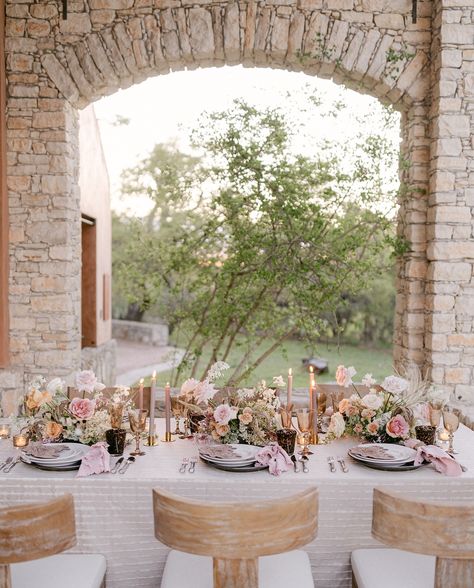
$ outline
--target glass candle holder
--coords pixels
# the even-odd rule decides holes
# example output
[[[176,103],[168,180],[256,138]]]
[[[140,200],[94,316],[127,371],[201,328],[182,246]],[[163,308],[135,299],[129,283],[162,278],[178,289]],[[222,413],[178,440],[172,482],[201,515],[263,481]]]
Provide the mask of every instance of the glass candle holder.
[[[17,448],[21,448],[26,447],[29,443],[29,438],[27,435],[20,433],[21,434],[14,435],[13,438],[13,446]]]
[[[7,439],[9,438],[11,433],[11,429],[10,425],[6,424],[0,424],[0,439]]]

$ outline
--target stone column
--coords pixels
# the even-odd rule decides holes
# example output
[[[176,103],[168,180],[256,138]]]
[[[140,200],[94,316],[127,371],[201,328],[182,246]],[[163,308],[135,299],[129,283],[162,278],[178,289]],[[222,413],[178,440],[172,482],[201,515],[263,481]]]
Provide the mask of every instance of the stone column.
[[[471,0],[433,0],[432,80],[430,197],[428,205],[427,228],[428,243],[427,252],[429,263],[427,281],[426,347],[433,381],[451,389],[459,400],[474,402],[474,330],[473,326],[474,298],[473,264],[474,260],[473,221],[474,193],[474,147],[472,133],[474,126],[474,28]]]
[[[34,374],[42,374],[48,377],[68,374],[80,366],[80,209],[78,187],[77,113],[59,92],[42,67],[41,48],[48,45],[49,21],[31,18],[28,4],[9,2],[7,6],[7,42],[6,46],[8,86],[7,121],[8,161],[7,175],[10,216],[10,322],[11,364],[8,371],[0,373],[0,383],[13,384],[18,393]],[[35,14],[58,9],[50,5],[34,5],[31,9]]]

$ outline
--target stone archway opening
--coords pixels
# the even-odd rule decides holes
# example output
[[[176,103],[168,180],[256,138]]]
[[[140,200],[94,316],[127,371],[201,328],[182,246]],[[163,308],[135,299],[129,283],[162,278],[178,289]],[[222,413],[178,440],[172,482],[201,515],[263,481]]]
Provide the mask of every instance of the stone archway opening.
[[[341,102],[339,117],[344,116],[345,124],[338,123],[338,118],[330,117],[330,124],[327,118],[318,116],[318,109],[308,110],[300,122],[304,119],[306,138],[298,141],[298,149],[306,149],[307,154],[316,155],[322,137],[343,142],[356,142],[350,129],[351,124],[356,126],[356,115],[365,114],[369,123],[370,118],[383,117],[376,99],[347,90],[327,80],[318,80],[305,74],[260,68],[223,67],[173,73],[153,78],[134,87],[110,96],[94,104],[101,128],[106,160],[109,153],[116,153],[115,157],[109,157],[116,170],[112,171],[111,184],[115,182],[118,191],[120,183],[120,171],[134,167],[142,158],[133,158],[138,150],[145,159],[157,143],[161,143],[170,137],[175,138],[168,119],[179,118],[180,123],[189,129],[194,127],[202,111],[221,111],[231,106],[233,98],[249,100],[250,104],[262,107],[284,107],[285,103],[294,102],[304,91],[305,85],[309,83],[316,97],[329,93],[335,103]],[[145,216],[148,209],[138,195],[128,200],[130,215]],[[325,356],[328,352],[322,338],[314,352]],[[121,299],[120,316],[116,313],[114,318],[124,318],[127,307]],[[364,333],[368,339],[360,341],[361,347],[370,343],[370,329],[366,327]],[[302,111],[308,108],[308,97],[297,102]],[[172,340],[178,347],[184,345],[182,334]],[[390,360],[383,358],[383,351],[381,357],[386,370],[390,370]],[[292,121],[297,124],[297,106],[291,112]],[[122,211],[128,207],[122,199],[118,203]],[[351,313],[347,310],[340,318],[346,321]],[[147,320],[152,321],[157,313],[147,313]],[[121,126],[115,121],[128,120],[128,126]],[[257,87],[262,90],[245,91],[246,86]],[[398,145],[395,145],[394,161],[398,161]],[[184,130],[179,136],[182,141],[187,139],[187,134]],[[307,133],[315,118],[313,133]],[[400,132],[398,124],[393,133],[396,137]],[[321,108],[325,110],[329,108],[328,99]],[[345,100],[350,107],[346,110],[342,105]],[[333,359],[331,351],[331,369],[337,360]],[[327,128],[323,134],[321,127],[326,122]],[[393,329],[389,327],[389,336],[393,338]],[[340,343],[348,342],[343,334]],[[308,354],[302,348],[301,358]],[[163,124],[167,128],[166,132],[159,127]],[[135,108],[136,103],[140,105],[139,113]],[[351,345],[355,336],[353,330],[351,340]],[[291,93],[292,98],[288,99],[287,92]],[[372,132],[377,133],[376,128],[372,127]],[[354,315],[351,324],[354,329]],[[182,96],[186,90],[188,97]]]

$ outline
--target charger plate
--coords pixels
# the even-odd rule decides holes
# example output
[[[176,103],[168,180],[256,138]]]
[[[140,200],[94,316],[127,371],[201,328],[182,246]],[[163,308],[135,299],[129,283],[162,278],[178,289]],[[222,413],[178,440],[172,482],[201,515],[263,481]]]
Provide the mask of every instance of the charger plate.
[[[224,465],[219,464],[209,461],[201,456],[200,455],[200,459],[208,465],[216,469],[231,472],[245,473],[254,472],[266,469],[268,469],[268,465],[250,465],[235,467]]]
[[[406,463],[405,464],[388,466],[384,464],[371,463],[354,460],[359,464],[363,466],[378,470],[394,472],[413,471],[429,465],[428,461],[418,465],[414,465],[414,462]]]
[[[81,461],[70,464],[61,466],[45,465],[34,462],[28,462],[21,458],[22,464],[29,465],[42,470],[49,471],[71,471],[80,469]]]

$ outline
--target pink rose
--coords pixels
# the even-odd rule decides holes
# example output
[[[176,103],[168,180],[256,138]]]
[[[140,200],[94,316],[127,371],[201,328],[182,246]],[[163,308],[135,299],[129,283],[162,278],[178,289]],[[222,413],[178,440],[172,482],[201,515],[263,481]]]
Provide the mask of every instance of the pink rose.
[[[351,366],[347,368],[340,364],[337,368],[335,378],[336,376],[336,381],[339,386],[349,387],[352,383],[352,378],[356,373],[355,368]]]
[[[86,420],[92,417],[95,411],[95,400],[85,399],[79,398],[75,398],[70,401],[69,407],[69,412],[75,417],[79,420]]]
[[[386,425],[386,431],[389,436],[393,438],[407,438],[409,435],[409,426],[405,418],[401,415],[397,415],[388,421]]]
[[[227,404],[222,404],[215,408],[213,415],[216,423],[223,425],[227,425],[228,422],[236,417],[236,409],[231,407]]]

